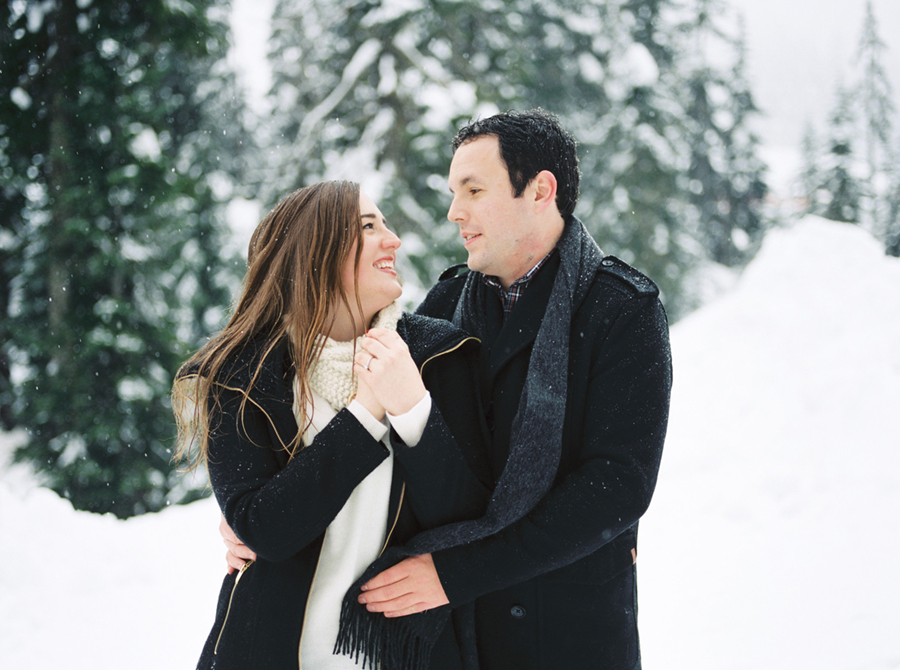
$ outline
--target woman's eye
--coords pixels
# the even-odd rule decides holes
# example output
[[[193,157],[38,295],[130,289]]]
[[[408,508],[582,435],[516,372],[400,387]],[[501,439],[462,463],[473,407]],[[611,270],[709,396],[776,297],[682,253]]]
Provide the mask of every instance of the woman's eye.
[[[370,222],[371,223],[364,223],[362,227],[363,227],[363,230],[374,230],[374,224]]]

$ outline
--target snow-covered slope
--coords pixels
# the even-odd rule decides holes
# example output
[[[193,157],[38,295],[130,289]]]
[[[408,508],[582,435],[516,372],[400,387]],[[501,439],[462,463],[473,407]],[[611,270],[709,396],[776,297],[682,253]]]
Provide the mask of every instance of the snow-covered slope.
[[[0,466],[0,640],[0,669],[47,670],[62,668],[77,670],[187,670],[194,667],[214,613],[216,596],[224,571],[224,548],[218,535],[218,509],[211,499],[122,522],[114,517],[74,511],[69,502],[27,481],[20,467],[6,471]],[[0,436],[0,462],[10,447],[10,436]]]
[[[675,375],[671,425],[657,493],[642,526],[639,564],[642,638],[646,670],[813,670],[900,667],[900,572],[900,448],[900,261],[884,257],[877,243],[857,228],[807,217],[788,230],[774,231],[735,289],[672,328]],[[215,597],[224,568],[215,504],[208,500],[127,521],[72,511],[71,506],[15,470],[0,469],[0,668],[146,670],[193,668],[212,619]],[[0,435],[0,459],[11,438]]]
[[[753,669],[898,668],[900,664],[900,415],[900,260],[885,257],[878,243],[857,227],[808,217],[787,230],[774,231],[734,291],[680,322],[673,330],[674,384],[670,429],[657,492],[642,526],[640,554],[641,626],[646,669]]]

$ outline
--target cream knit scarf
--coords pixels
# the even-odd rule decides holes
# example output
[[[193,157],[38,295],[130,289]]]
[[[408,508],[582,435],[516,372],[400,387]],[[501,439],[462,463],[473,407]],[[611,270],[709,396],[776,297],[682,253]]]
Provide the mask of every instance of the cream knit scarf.
[[[324,339],[324,345],[320,355],[310,371],[310,385],[313,390],[325,399],[334,410],[338,411],[347,406],[356,394],[358,380],[353,372],[353,361],[354,349],[359,350],[361,337],[353,341],[339,342],[320,334],[318,337]],[[395,301],[377,313],[371,326],[395,331],[402,312],[400,305]],[[298,397],[295,388],[295,397]],[[295,386],[297,381],[295,376]]]

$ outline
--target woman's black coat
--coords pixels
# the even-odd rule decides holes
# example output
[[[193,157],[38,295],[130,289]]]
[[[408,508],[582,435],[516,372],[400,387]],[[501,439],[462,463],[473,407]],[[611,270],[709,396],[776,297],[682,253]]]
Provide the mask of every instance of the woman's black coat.
[[[640,667],[634,561],[638,520],[648,507],[656,480],[666,430],[671,379],[671,363],[666,318],[654,283],[618,259],[605,257],[584,300],[574,308],[570,336],[568,387],[561,460],[552,489],[528,515],[499,533],[467,545],[433,553],[433,559],[447,596],[454,607],[475,601],[476,639],[481,670],[632,670]],[[489,331],[482,343],[481,393],[492,436],[489,462],[496,481],[508,457],[510,429],[524,383],[533,344],[560,261],[555,253],[534,279],[504,322],[499,297],[488,305]],[[418,312],[452,319],[465,276],[447,276],[434,287]]]
[[[220,409],[210,401],[209,471],[212,487],[226,520],[240,539],[258,554],[258,559],[241,571],[224,578],[213,627],[197,667],[236,670],[297,668],[306,603],[316,569],[325,530],[358,484],[388,456],[389,451],[366,430],[346,408],[291,460],[281,446],[289,444],[299,430],[293,412],[292,369],[286,341],[281,341],[267,357],[242,414],[237,410],[264,348],[261,341],[249,347],[216,381],[222,388]],[[410,449],[391,431],[395,457],[389,519],[393,525],[387,542],[398,545],[419,531],[453,520],[479,517],[487,503],[488,489],[471,473],[487,471],[483,462],[485,433],[473,392],[477,363],[477,342],[446,322],[406,313],[398,323],[398,332],[408,344],[432,398],[432,409],[420,442]],[[453,631],[448,628],[434,652],[432,669],[460,667]]]

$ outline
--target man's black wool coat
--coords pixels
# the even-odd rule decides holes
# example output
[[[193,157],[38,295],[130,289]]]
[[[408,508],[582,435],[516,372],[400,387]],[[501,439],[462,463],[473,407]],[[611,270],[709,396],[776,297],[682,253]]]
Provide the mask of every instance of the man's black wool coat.
[[[552,489],[527,516],[495,535],[467,545],[437,552],[432,557],[452,606],[475,601],[476,633],[480,670],[631,670],[640,667],[635,570],[637,526],[654,490],[666,430],[671,382],[671,361],[666,316],[658,298],[658,289],[649,279],[616,258],[605,257],[582,304],[574,306],[570,339],[567,398],[561,460]],[[510,429],[524,384],[532,348],[559,264],[558,253],[553,253],[504,321],[499,295],[488,304],[488,337],[482,341],[481,382],[482,408],[493,434],[488,458],[495,482],[508,456]],[[447,272],[420,306],[419,313],[451,320],[466,276]]]

